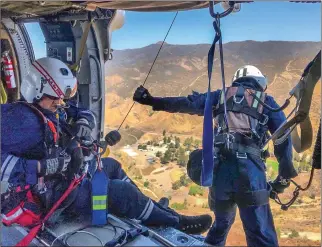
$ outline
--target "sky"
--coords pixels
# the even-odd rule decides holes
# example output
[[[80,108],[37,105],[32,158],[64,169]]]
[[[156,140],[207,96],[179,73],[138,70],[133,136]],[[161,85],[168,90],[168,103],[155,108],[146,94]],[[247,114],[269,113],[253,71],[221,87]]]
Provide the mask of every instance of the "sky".
[[[224,43],[235,41],[250,40],[263,41],[272,40],[295,41],[321,41],[321,4],[281,2],[256,2],[252,3],[243,3],[241,7],[241,11],[230,15],[221,20],[221,26]],[[175,12],[155,12],[151,13],[126,11],[125,16],[125,24],[121,29],[117,30],[112,33],[112,48],[117,50],[124,49],[140,48],[163,40],[175,15]],[[200,10],[180,11],[166,40],[167,43],[174,44],[190,44],[211,43],[214,36],[214,32],[212,24],[213,20],[209,13],[209,9],[198,9]],[[44,39],[38,24],[27,24],[27,29],[35,46],[36,57],[45,56],[45,48]],[[222,9],[219,5],[215,5],[215,11],[221,11]]]

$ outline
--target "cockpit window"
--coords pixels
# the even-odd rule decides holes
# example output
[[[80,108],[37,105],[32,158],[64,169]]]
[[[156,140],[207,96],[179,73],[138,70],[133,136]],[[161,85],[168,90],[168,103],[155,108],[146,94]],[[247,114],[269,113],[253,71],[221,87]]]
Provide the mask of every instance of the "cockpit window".
[[[34,22],[32,23],[26,23],[25,26],[31,41],[35,57],[35,59],[46,57],[46,49],[45,38],[43,33],[38,22]]]

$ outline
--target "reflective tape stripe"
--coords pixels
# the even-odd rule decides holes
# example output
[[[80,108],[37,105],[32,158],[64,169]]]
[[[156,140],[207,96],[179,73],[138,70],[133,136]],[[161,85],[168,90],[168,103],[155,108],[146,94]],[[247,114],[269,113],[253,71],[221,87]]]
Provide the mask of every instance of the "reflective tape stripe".
[[[2,217],[4,220],[11,221],[20,216],[23,212],[22,208],[18,208],[20,209],[18,210],[13,214],[9,216],[7,216],[3,214],[2,213]]]
[[[153,200],[149,200],[141,214],[137,219],[139,220],[143,220],[143,221],[147,219],[148,219],[148,218],[152,212],[154,205],[152,201]]]
[[[253,106],[255,108],[257,108],[258,104],[259,103],[257,99],[254,99]],[[256,94],[257,98],[261,98],[261,93],[263,92],[257,91]]]
[[[101,195],[103,196],[92,196],[92,209],[95,210],[105,210],[107,207],[107,196],[105,195]]]
[[[152,201],[151,202],[148,209],[145,214],[143,218],[142,219],[143,221],[148,219],[151,214],[154,207],[154,205]]]
[[[127,177],[129,176],[126,176],[121,180],[129,183],[132,181]]]
[[[104,210],[108,207],[106,207],[106,201],[104,204],[98,205],[93,205],[92,209],[95,210]]]
[[[11,173],[15,165],[19,159],[18,157],[11,155],[9,155],[6,159],[2,167],[1,168],[1,181],[5,181],[5,182],[9,180]]]
[[[2,175],[7,167],[8,163],[13,157],[12,155],[8,155],[4,162],[3,163],[1,167],[1,173]]]
[[[103,195],[99,196],[94,196],[92,197],[94,201],[95,200],[106,200],[107,199],[107,195]]]

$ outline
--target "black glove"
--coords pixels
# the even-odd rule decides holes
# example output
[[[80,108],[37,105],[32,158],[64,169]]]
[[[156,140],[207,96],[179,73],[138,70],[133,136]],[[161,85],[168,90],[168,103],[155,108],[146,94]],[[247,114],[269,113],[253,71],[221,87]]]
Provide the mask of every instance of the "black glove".
[[[133,100],[139,103],[144,105],[148,105],[152,106],[153,104],[153,98],[147,89],[142,86],[139,86],[136,90],[133,96]]]
[[[60,173],[64,173],[68,168],[68,166],[71,161],[71,156],[70,156],[67,154],[54,158],[44,159],[40,161],[40,169],[39,176],[46,176]]]
[[[284,192],[284,190],[290,186],[290,180],[288,179],[283,179],[283,178],[279,176],[273,181],[269,182],[270,186],[271,184],[272,190],[270,196],[270,197],[274,199],[275,197],[275,193],[279,194]]]
[[[110,132],[105,136],[105,140],[109,146],[113,146],[118,143],[121,139],[121,135],[120,134],[117,130],[114,130]]]
[[[90,136],[92,131],[92,129],[89,124],[88,120],[84,118],[80,118],[75,122],[74,127],[75,135],[80,138]]]
[[[68,169],[68,171],[67,171],[69,178],[73,178],[74,174],[78,174],[80,172],[84,165],[84,157],[81,146],[80,148],[80,145],[76,139],[74,138],[69,144],[65,151],[67,151],[65,152],[71,156],[70,166],[69,164]]]

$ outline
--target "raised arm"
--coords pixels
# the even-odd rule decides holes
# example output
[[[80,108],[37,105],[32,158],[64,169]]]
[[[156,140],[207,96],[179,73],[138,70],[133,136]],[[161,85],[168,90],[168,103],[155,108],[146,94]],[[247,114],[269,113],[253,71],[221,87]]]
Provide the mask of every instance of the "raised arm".
[[[153,97],[144,87],[140,86],[134,93],[133,100],[141,104],[153,106],[152,107],[154,111],[165,111],[171,113],[184,113],[194,115],[198,115],[202,116],[204,114],[204,110],[207,94],[205,93],[201,94],[196,92],[194,92],[186,97]],[[220,92],[219,90],[211,93],[212,100],[214,106],[218,101],[218,99]]]

